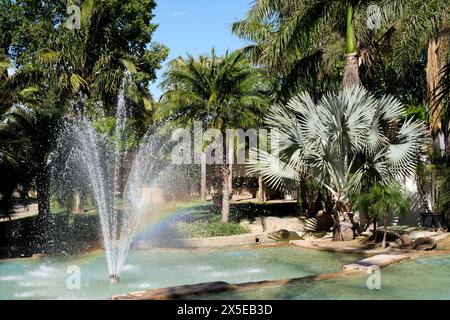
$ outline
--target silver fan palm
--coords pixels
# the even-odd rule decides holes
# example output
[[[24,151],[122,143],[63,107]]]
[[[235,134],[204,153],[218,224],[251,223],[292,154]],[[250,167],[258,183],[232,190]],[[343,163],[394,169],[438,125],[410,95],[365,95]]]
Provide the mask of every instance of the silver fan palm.
[[[308,93],[302,93],[293,98],[285,105],[274,105],[266,118],[266,124],[278,135],[272,134],[271,153],[253,149],[255,160],[248,165],[251,172],[262,174],[272,187],[283,188],[293,180],[299,181],[301,177],[306,175],[315,179],[329,191],[333,198],[335,222],[339,221],[339,214],[349,210],[349,199],[351,195],[359,192],[364,178],[380,184],[385,184],[394,179],[398,180],[412,174],[419,159],[427,138],[427,132],[423,124],[407,119],[402,104],[396,99],[387,95],[378,100],[360,85],[334,93],[327,93],[316,103]]]

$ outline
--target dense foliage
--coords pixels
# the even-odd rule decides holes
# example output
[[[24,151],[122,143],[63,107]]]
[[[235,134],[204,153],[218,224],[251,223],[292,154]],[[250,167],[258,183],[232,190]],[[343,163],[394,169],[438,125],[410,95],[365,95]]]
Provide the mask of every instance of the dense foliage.
[[[4,170],[12,172],[11,164],[15,164],[15,169],[25,181],[16,181],[23,188],[33,186],[37,189],[40,215],[49,215],[49,174],[51,162],[50,152],[55,140],[61,118],[77,113],[96,119],[112,116],[125,71],[131,75],[126,87],[128,102],[132,107],[134,119],[131,124],[134,133],[142,136],[152,121],[153,100],[148,89],[150,82],[156,80],[156,71],[167,55],[167,48],[160,44],[152,42],[152,34],[158,26],[151,21],[156,4],[154,0],[134,1],[104,0],[66,1],[2,0],[0,14],[1,27],[0,58],[0,87],[2,91],[0,98],[0,119],[7,128],[2,128],[15,136],[2,139],[0,145],[2,166],[7,166]],[[73,4],[80,5],[80,28],[67,28],[68,17],[67,8]],[[4,201],[11,197],[10,186],[1,191]],[[12,153],[19,157],[12,163]],[[12,141],[22,141],[18,145]]]

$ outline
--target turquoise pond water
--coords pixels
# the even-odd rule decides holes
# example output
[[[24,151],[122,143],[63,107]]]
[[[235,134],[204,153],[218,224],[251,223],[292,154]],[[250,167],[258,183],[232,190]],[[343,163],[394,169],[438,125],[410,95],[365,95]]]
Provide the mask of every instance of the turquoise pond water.
[[[226,281],[230,283],[289,278],[340,271],[343,265],[362,259],[357,255],[346,255],[288,247],[268,247],[255,249],[229,249],[210,251],[188,250],[141,250],[131,251],[122,274],[120,283],[116,285],[109,284],[104,252],[99,251],[67,258],[47,257],[20,259],[0,260],[0,299],[107,299],[113,295],[156,288],[213,281]],[[450,256],[437,256],[399,263],[381,270],[381,290],[369,290],[366,284],[368,275],[320,281],[274,288],[268,288],[242,292],[228,292],[217,294],[189,297],[191,299],[450,299]],[[80,289],[69,289],[66,284],[72,275],[66,272],[73,266],[81,271]]]
[[[191,284],[214,281],[225,281],[233,283],[287,278],[340,271],[343,265],[361,259],[356,255],[346,255],[301,249],[294,247],[268,247],[250,250],[230,249],[216,251],[182,250],[139,250],[131,251],[127,259],[119,284],[109,285],[106,261],[103,251],[99,251],[68,258],[46,257],[20,259],[0,260],[0,299],[107,299],[113,295],[177,285]],[[66,284],[76,284],[68,271],[76,270],[80,269],[80,289],[69,289]]]
[[[189,299],[292,299],[296,300],[311,299],[362,299],[366,300],[389,299],[395,300],[412,299],[450,299],[450,256],[437,256],[416,260],[403,262],[381,270],[380,289],[369,290],[367,286],[368,275],[313,282],[295,285],[234,293],[226,293],[193,297]]]

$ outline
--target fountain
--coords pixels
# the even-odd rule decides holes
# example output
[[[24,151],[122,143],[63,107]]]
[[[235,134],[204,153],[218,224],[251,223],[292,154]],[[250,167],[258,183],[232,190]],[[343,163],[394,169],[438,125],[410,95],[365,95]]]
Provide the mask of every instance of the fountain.
[[[114,140],[113,141],[95,131],[92,121],[83,116],[78,116],[68,120],[64,123],[58,143],[59,152],[65,155],[64,167],[79,176],[78,181],[85,181],[92,193],[100,219],[102,235],[111,284],[119,282],[120,276],[140,215],[148,209],[148,201],[143,201],[141,194],[142,186],[156,183],[162,170],[161,152],[163,148],[162,139],[154,130],[150,130],[143,138],[137,151],[132,157],[124,156],[128,150],[126,131],[128,117],[124,91],[127,77],[124,77],[118,97]],[[124,178],[123,170],[126,166],[129,170],[128,178]]]

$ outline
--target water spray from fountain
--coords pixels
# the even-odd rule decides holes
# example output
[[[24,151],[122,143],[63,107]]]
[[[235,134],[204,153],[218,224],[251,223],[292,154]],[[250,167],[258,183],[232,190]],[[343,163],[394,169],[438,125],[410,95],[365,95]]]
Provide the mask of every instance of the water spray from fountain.
[[[166,147],[159,136],[152,131],[144,136],[134,157],[125,157],[128,150],[127,131],[128,113],[125,95],[126,84],[130,75],[126,75],[122,83],[118,97],[114,140],[113,143],[96,131],[92,122],[84,116],[79,116],[69,120],[65,123],[58,143],[60,151],[65,154],[65,167],[70,168],[86,181],[92,193],[100,219],[102,236],[111,283],[118,283],[135,229],[141,214],[150,208],[143,206],[149,202],[141,198],[142,186],[157,183],[159,174],[162,170],[161,151]],[[130,170],[124,185],[123,170],[127,165]]]

